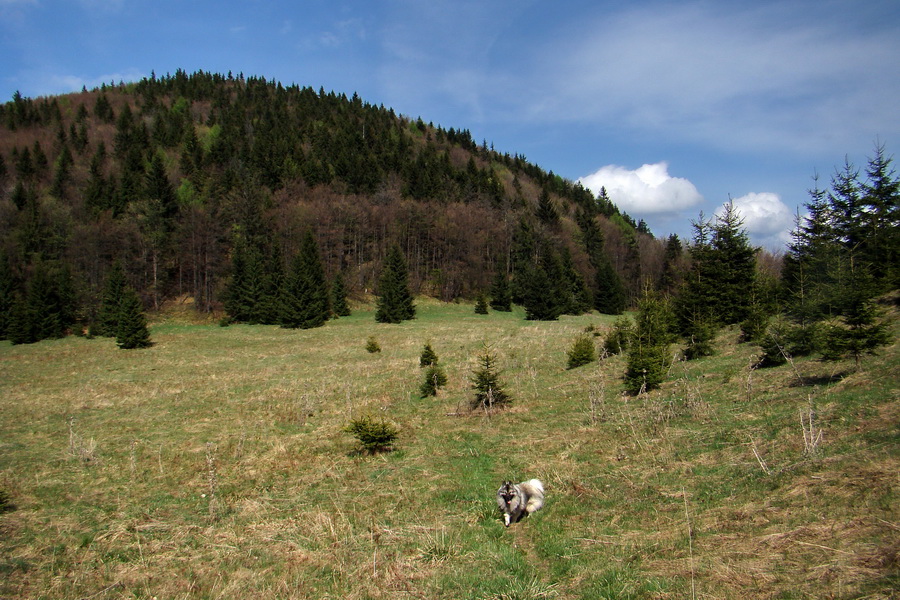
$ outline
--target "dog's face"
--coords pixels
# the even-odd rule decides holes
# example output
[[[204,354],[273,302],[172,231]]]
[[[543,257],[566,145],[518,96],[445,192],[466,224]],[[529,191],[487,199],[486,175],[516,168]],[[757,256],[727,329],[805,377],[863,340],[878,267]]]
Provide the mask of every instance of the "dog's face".
[[[498,492],[498,494],[507,504],[511,503],[516,494],[516,491],[511,481],[505,481]]]

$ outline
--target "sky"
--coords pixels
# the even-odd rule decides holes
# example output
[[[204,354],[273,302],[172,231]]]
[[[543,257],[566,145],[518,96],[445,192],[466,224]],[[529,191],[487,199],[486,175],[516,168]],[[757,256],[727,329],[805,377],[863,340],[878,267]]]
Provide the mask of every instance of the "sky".
[[[879,143],[892,157],[900,145],[900,0],[721,0],[695,1],[631,0],[0,0],[0,100],[10,100],[16,91],[32,99],[183,70],[250,75],[350,95],[447,128],[466,129],[501,152],[523,155],[531,162],[597,192],[603,185],[614,204],[637,220],[643,218],[657,238],[674,233],[690,242],[693,221],[714,216],[728,200],[738,208],[752,242],[775,251],[782,250],[817,173],[824,186],[846,160],[863,169]]]

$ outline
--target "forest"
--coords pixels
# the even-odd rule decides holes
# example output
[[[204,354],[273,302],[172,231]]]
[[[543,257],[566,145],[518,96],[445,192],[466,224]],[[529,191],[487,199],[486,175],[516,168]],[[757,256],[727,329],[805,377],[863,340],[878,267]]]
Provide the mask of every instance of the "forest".
[[[791,329],[793,351],[814,352],[825,344],[821,325],[864,328],[878,321],[870,309],[875,297],[897,288],[898,180],[883,146],[878,145],[863,174],[849,162],[835,172],[828,188],[811,190],[807,217],[798,218],[793,241],[782,258],[751,246],[736,211],[694,222],[694,240],[656,239],[643,223],[620,211],[604,191],[597,195],[530,162],[522,155],[497,152],[487,141],[477,144],[468,130],[440,127],[346,95],[252,77],[178,71],[173,75],[109,85],[64,96],[32,99],[16,94],[0,110],[0,336],[21,344],[76,333],[112,334],[109,312],[128,288],[145,310],[157,310],[168,302],[190,303],[198,312],[225,314],[227,321],[302,327],[319,325],[345,310],[347,296],[363,299],[380,294],[386,257],[399,250],[412,296],[430,296],[445,301],[490,297],[495,311],[522,304],[529,319],[550,320],[595,309],[606,315],[659,304],[664,325],[660,339],[683,339],[688,356],[704,356],[706,343],[720,325],[741,324],[748,339],[763,340],[773,315],[781,314],[779,336]],[[301,317],[297,312],[312,292],[320,315]],[[321,290],[306,290],[310,277]]]

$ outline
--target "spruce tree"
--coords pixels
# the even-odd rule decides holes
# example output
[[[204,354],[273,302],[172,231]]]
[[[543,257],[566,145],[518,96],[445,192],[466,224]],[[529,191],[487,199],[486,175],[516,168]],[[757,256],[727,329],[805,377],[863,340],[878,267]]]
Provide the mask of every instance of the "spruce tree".
[[[426,370],[422,384],[420,386],[420,390],[421,397],[436,396],[439,389],[447,384],[447,376],[441,367],[436,364],[431,364]]]
[[[503,388],[497,364],[497,357],[489,347],[485,345],[478,357],[478,367],[472,375],[472,389],[476,391],[471,403],[472,408],[490,408],[507,404],[512,400]]]
[[[15,281],[10,262],[5,251],[0,250],[0,340],[7,339],[10,323],[12,306],[15,298]]]
[[[625,381],[626,390],[634,395],[657,388],[664,381],[671,358],[668,351],[669,345],[673,338],[671,330],[672,326],[672,318],[667,301],[647,286],[644,291],[638,307],[633,336],[629,343]]]
[[[388,251],[379,281],[377,307],[375,318],[378,323],[396,323],[415,318],[415,308],[412,295],[409,290],[407,265],[399,246],[395,245]]]
[[[419,363],[420,367],[425,367],[435,365],[438,361],[438,357],[430,344],[430,343],[425,345],[421,354]]]
[[[92,329],[93,334],[102,336],[113,337],[117,336],[120,307],[127,285],[125,274],[120,261],[115,261],[107,276],[95,325]]]
[[[490,305],[495,311],[508,312],[512,311],[512,301],[509,284],[507,276],[507,269],[505,261],[500,261],[497,266],[497,270],[489,293],[491,298]]]
[[[290,275],[287,279],[282,299],[281,326],[287,328],[312,328],[324,325],[330,315],[329,292],[319,254],[318,247],[311,231],[307,231],[298,254],[295,258]]]
[[[477,314],[488,314],[488,306],[484,294],[480,293],[476,296],[476,302],[474,308],[474,312]]]
[[[150,347],[152,344],[142,303],[136,291],[127,285],[121,299],[116,336],[116,342],[120,349],[138,349]]]
[[[567,369],[573,369],[588,364],[597,360],[597,357],[592,336],[584,335],[580,335],[576,339],[573,345],[567,353],[568,358],[567,365]]]
[[[615,270],[611,262],[604,255],[596,267],[595,283],[594,306],[600,313],[612,315],[619,315],[624,312],[627,302],[627,296],[624,284],[621,278]]]
[[[332,311],[335,316],[339,317],[352,315],[347,299],[348,295],[342,274],[338,272],[333,280],[331,290],[331,295]]]

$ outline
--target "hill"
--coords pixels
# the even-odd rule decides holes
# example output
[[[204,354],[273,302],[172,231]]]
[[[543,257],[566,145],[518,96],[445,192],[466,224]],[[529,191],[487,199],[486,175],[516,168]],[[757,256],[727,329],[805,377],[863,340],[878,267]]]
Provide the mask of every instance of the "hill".
[[[361,296],[375,288],[381,262],[389,246],[397,243],[405,252],[414,292],[446,300],[471,297],[487,289],[497,269],[516,270],[516,253],[526,252],[531,262],[553,254],[567,263],[593,287],[600,262],[608,261],[631,293],[639,291],[641,276],[657,278],[662,249],[642,224],[619,211],[612,202],[527,161],[523,155],[496,152],[486,141],[478,145],[467,129],[443,128],[346,95],[251,77],[180,72],[63,96],[33,99],[17,95],[0,109],[0,250],[10,263],[12,286],[23,291],[41,264],[57,279],[71,309],[70,326],[94,321],[104,280],[117,260],[150,309],[158,309],[168,299],[190,297],[204,313],[223,307],[235,244],[246,243],[269,270],[289,264],[306,230],[314,232],[329,280],[340,273],[351,293]],[[522,250],[515,236],[525,227],[533,247]]]
[[[471,304],[421,300],[418,319],[394,326],[375,323],[372,305],[354,305],[354,314],[312,330],[189,324],[174,318],[151,323],[155,345],[137,355],[117,350],[113,341],[70,337],[28,345],[0,344],[0,573],[0,596],[24,598],[444,598],[453,599],[896,598],[899,560],[897,491],[900,361],[896,342],[861,362],[805,359],[762,371],[752,369],[758,348],[736,343],[737,329],[725,329],[714,339],[715,356],[673,364],[660,389],[636,396],[622,396],[624,359],[617,356],[567,371],[566,351],[585,330],[608,332],[613,318],[594,315],[564,316],[557,322],[525,321],[521,312],[475,315]],[[493,497],[503,479],[541,478],[548,492],[545,509],[506,530]],[[470,377],[485,342],[494,351],[511,404],[500,411],[469,410]],[[396,424],[401,433],[393,451],[368,456],[344,430],[350,418],[369,414]],[[419,398],[419,355],[429,342],[449,378],[437,397]],[[383,351],[371,354],[364,347],[373,336]]]

